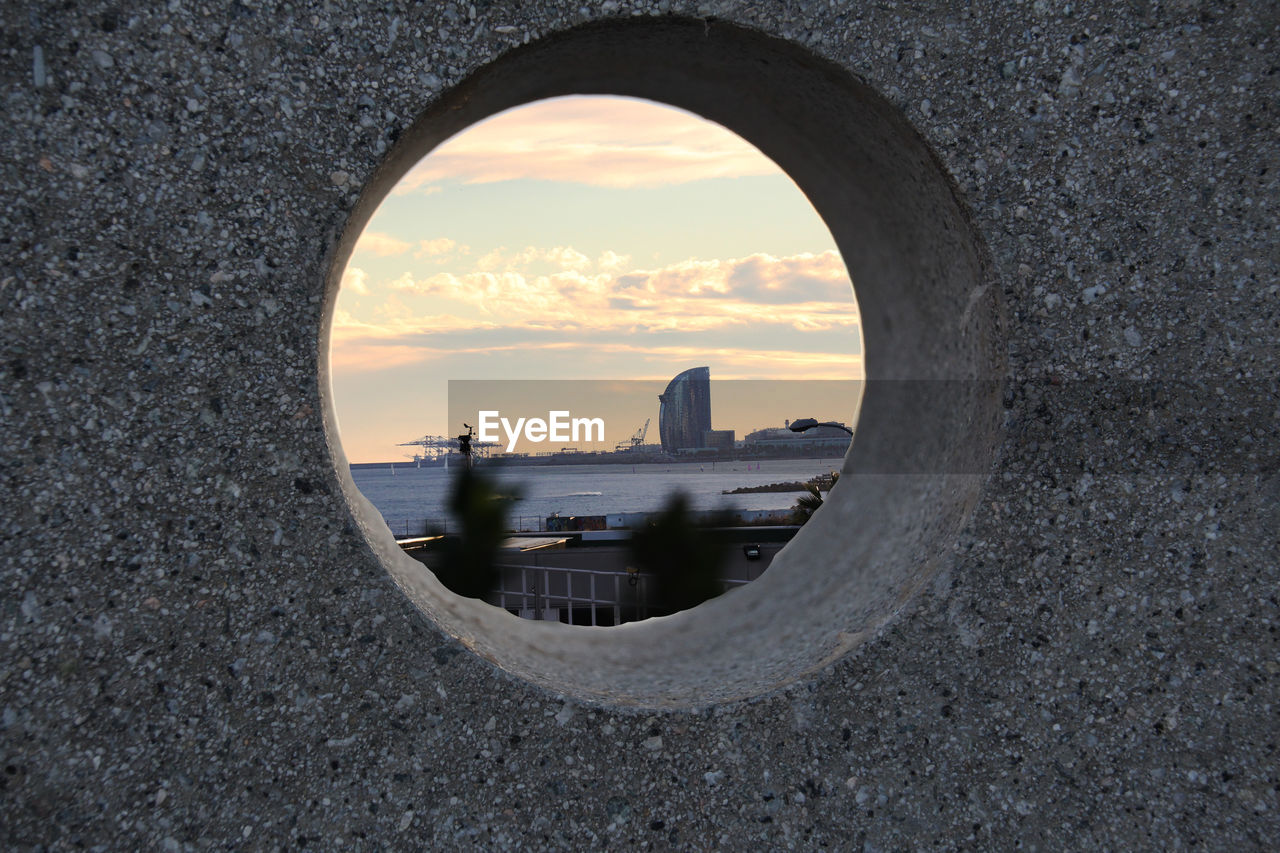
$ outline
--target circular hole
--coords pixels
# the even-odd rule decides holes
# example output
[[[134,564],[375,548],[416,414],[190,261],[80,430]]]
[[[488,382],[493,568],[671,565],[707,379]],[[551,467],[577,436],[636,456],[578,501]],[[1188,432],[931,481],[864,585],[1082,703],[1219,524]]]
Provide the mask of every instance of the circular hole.
[[[366,187],[331,258],[328,317],[351,249],[376,206],[407,171],[440,142],[487,116],[523,103],[567,94],[614,94],[673,104],[728,127],[763,151],[792,177],[826,222],[858,287],[867,380],[855,442],[846,458],[841,486],[756,583],[687,611],[606,631],[523,620],[447,591],[422,565],[403,554],[349,476],[338,439],[326,374],[320,379],[337,479],[369,544],[401,588],[439,628],[508,672],[581,700],[649,707],[695,707],[756,695],[813,673],[871,637],[942,565],[978,494],[999,438],[1001,356],[996,291],[988,285],[984,252],[946,174],[905,118],[867,85],[791,43],[720,23],[667,19],[602,23],[556,34],[505,55],[441,97],[404,135]]]
[[[777,165],[732,132],[685,111],[639,99],[576,95],[520,105],[473,125],[436,148],[399,181],[361,233],[342,278],[331,334],[333,401],[353,479],[407,546],[451,588],[527,617],[604,626],[672,613],[757,579],[822,494],[772,485],[806,483],[825,492],[845,453],[861,360],[853,286],[829,231],[803,194]],[[505,523],[520,534],[492,560],[503,568],[477,587],[452,569],[455,539],[422,540],[430,532],[461,529],[449,508],[463,462],[453,434],[465,424],[477,424],[477,469],[511,500]],[[528,438],[510,425],[556,411],[600,427]],[[840,423],[797,432],[784,426],[799,413]],[[572,537],[568,548],[550,544],[546,533]],[[711,366],[685,368],[695,356]]]

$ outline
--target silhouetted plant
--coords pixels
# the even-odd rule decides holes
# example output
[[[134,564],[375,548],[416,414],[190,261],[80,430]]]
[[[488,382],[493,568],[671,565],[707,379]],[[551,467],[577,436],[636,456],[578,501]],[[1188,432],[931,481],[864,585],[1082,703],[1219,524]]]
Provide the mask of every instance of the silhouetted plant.
[[[455,525],[455,532],[443,539],[429,565],[442,583],[458,595],[483,599],[498,586],[499,576],[497,564],[501,549],[509,534],[507,515],[510,505],[519,499],[518,491],[509,486],[501,485],[495,480],[477,469],[463,468],[456,474],[448,506]]]
[[[798,524],[802,525],[808,521],[816,511],[825,502],[816,478],[805,484],[806,494],[798,498],[793,509],[793,520]],[[839,472],[833,471],[830,476],[830,483],[827,488],[828,493],[834,487],[840,476]]]
[[[728,551],[727,544],[708,527],[723,523],[724,519],[715,518],[702,526],[696,521],[684,494],[677,493],[672,495],[662,512],[649,518],[645,526],[633,532],[630,541],[631,564],[641,572],[652,575],[653,587],[650,592],[650,607],[671,612],[693,607],[723,592],[722,577]]]

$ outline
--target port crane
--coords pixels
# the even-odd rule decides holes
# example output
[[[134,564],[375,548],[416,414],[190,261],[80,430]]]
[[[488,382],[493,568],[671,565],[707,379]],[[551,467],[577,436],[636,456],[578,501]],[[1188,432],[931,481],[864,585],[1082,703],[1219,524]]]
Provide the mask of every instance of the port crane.
[[[396,446],[411,447],[421,447],[422,451],[413,455],[413,459],[418,462],[429,461],[438,461],[452,453],[456,454],[460,451],[457,437],[428,435],[410,442],[400,443]],[[491,450],[498,445],[493,442],[472,441],[471,450],[474,455],[484,458],[489,457]]]
[[[643,426],[637,430],[635,434],[631,436],[629,440],[617,444],[614,451],[637,451],[643,446],[651,420],[651,418],[647,418]]]

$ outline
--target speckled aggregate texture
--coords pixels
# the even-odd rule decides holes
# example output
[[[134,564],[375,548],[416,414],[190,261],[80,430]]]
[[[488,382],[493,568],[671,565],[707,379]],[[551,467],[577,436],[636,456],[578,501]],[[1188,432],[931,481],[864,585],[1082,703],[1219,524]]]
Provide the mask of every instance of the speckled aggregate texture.
[[[0,842],[13,849],[601,847],[708,848],[1274,848],[1280,842],[1277,417],[1280,28],[1274,3],[650,3],[174,3],[162,5],[8,3],[3,7],[0,251]],[[786,39],[848,69],[899,107],[938,154],[986,243],[1003,306],[1008,378],[1001,455],[948,565],[881,634],[805,682],[755,700],[648,714],[566,701],[499,671],[438,632],[393,584],[350,519],[326,447],[317,377],[327,258],[363,186],[400,134],[438,95],[510,48],[596,19],[671,14],[733,23]]]

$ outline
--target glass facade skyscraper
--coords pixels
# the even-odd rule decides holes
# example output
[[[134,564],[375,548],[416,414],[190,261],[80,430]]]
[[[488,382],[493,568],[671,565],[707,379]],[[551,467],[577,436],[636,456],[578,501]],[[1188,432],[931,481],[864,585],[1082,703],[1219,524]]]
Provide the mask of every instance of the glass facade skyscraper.
[[[711,430],[711,413],[709,367],[703,366],[688,369],[671,380],[664,393],[660,395],[659,428],[661,444],[664,452],[673,454],[683,449],[695,449],[703,446],[705,432]]]

